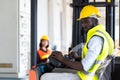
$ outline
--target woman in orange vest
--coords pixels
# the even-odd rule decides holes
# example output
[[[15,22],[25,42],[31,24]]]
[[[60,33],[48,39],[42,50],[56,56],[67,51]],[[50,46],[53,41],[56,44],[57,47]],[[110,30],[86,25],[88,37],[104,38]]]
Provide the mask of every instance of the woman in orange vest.
[[[49,70],[49,67],[47,66],[46,65],[48,61],[48,57],[49,57],[51,53],[49,49],[48,50],[49,44],[49,40],[48,36],[44,35],[43,35],[40,40],[38,52],[37,50],[37,64],[38,64],[36,68],[30,70],[29,73],[29,80],[38,80],[41,75]],[[41,64],[44,63],[46,64]],[[46,67],[47,67],[47,68],[46,69]],[[47,69],[48,69],[48,70],[47,71]]]
[[[51,53],[49,49],[48,50],[49,44],[49,40],[48,36],[44,35],[43,35],[40,40],[39,46],[39,50],[37,52],[37,64],[44,63],[48,62],[48,57],[49,57]]]

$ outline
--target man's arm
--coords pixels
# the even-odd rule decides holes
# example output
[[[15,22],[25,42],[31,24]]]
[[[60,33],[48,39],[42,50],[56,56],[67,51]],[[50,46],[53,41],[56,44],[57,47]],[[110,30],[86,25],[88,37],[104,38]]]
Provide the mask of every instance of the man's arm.
[[[61,61],[61,62],[73,69],[81,71],[84,71],[83,67],[80,61],[71,61],[65,58]]]
[[[83,71],[88,71],[92,66],[94,63],[96,59],[99,55],[102,49],[103,41],[103,39],[102,38],[98,36],[96,36],[92,37],[92,38],[88,44],[88,52],[84,59],[82,59],[82,60],[78,62],[79,61],[71,61],[67,59],[64,58],[61,52],[57,51],[54,51],[52,54],[52,56],[63,63],[71,68],[73,68],[73,69],[82,71],[85,70]]]

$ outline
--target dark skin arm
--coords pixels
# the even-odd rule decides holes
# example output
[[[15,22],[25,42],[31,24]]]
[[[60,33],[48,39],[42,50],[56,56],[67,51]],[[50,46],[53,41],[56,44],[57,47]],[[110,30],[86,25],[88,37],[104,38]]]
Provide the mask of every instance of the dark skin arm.
[[[53,57],[66,65],[71,68],[76,70],[83,71],[84,71],[83,67],[80,61],[71,61],[63,57],[62,53],[58,51],[53,51],[51,57]]]

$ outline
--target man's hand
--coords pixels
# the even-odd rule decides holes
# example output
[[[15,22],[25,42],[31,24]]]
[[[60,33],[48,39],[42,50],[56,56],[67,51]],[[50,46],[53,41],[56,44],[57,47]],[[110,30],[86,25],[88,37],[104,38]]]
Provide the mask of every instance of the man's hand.
[[[64,58],[61,52],[59,51],[53,51],[51,55],[51,57],[52,57],[60,61],[61,62],[62,62]]]
[[[64,58],[61,52],[59,51],[53,51],[51,55],[51,57],[52,57],[58,60],[69,67],[73,69],[83,71],[84,70],[82,65],[80,61],[71,61],[68,59]]]

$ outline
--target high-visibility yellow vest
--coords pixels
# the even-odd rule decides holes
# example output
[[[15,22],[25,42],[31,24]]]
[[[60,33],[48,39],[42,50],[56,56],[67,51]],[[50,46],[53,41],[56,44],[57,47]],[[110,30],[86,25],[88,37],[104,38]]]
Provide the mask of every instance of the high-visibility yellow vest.
[[[114,48],[114,44],[112,38],[110,36],[105,30],[102,25],[98,25],[88,31],[87,36],[87,38],[85,46],[83,48],[82,55],[82,59],[85,58],[86,54],[87,56],[88,51],[88,47],[87,47],[89,42],[92,37],[97,36],[101,36],[99,37],[103,38],[103,43],[101,52],[94,63],[94,64],[87,72],[83,71],[78,71],[78,73],[79,77],[83,80],[98,80],[98,78],[96,74],[96,72],[99,68],[100,67],[102,62],[106,59],[108,55],[112,55]]]

